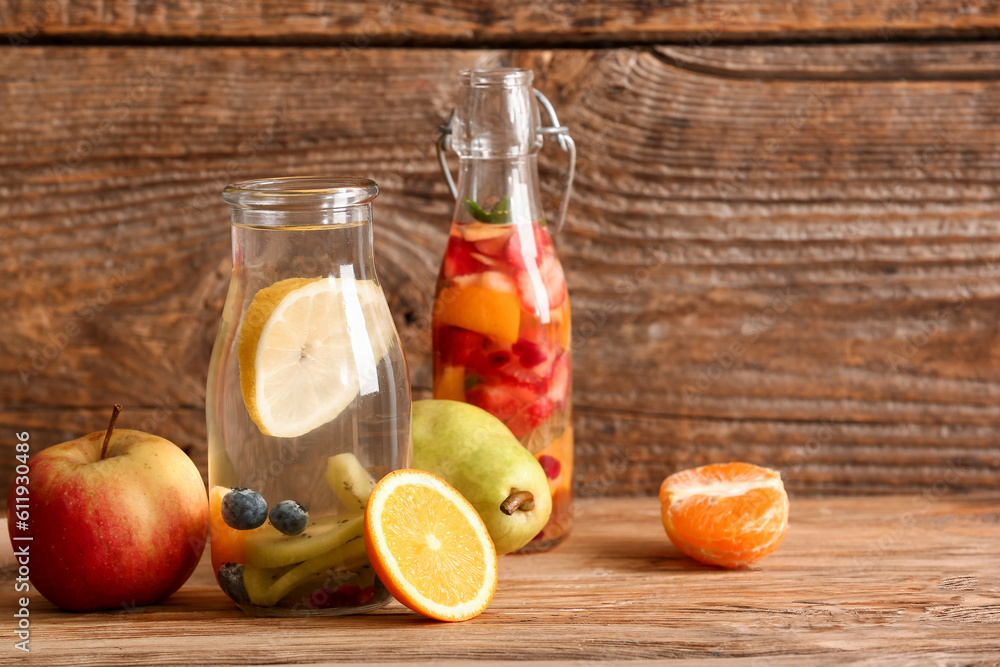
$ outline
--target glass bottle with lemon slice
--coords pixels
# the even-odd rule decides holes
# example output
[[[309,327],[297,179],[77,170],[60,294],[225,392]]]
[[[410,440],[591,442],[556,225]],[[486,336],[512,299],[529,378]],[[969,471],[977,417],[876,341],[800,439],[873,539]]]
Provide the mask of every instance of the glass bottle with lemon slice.
[[[227,187],[223,194],[232,214],[233,273],[209,371],[207,401],[212,560],[219,586],[246,612],[270,615],[344,614],[386,605],[390,598],[368,561],[363,540],[363,510],[375,482],[390,471],[410,466],[410,395],[407,370],[394,325],[374,267],[371,205],[379,189],[373,181],[361,179],[287,178],[243,182]]]

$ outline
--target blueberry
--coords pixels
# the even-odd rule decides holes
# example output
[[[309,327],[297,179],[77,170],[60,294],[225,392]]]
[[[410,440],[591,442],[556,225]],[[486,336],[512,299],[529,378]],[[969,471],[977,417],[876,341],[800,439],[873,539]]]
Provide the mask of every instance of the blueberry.
[[[240,605],[250,605],[251,601],[245,587],[244,578],[244,567],[242,564],[226,563],[220,566],[217,574],[219,583],[224,593]]]
[[[232,528],[239,530],[249,530],[261,526],[267,518],[267,505],[262,496],[251,490],[244,488],[233,488],[223,498],[221,506],[221,514],[226,524]]]
[[[270,511],[269,518],[272,525],[283,534],[292,536],[301,534],[306,528],[308,521],[308,512],[301,504],[292,500],[285,500],[274,505]]]

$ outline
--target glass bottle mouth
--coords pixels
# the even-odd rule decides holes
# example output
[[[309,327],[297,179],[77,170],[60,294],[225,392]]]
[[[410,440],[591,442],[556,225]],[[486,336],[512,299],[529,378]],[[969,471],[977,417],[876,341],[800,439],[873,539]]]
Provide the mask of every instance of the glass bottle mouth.
[[[233,208],[255,211],[319,211],[342,210],[368,204],[378,195],[379,189],[375,181],[369,179],[354,177],[293,176],[287,177],[249,180],[231,184],[223,190],[223,199]]]
[[[460,71],[459,76],[460,84],[473,87],[511,87],[530,86],[533,80],[533,70],[514,68],[499,68],[497,69],[483,70],[469,69]]]

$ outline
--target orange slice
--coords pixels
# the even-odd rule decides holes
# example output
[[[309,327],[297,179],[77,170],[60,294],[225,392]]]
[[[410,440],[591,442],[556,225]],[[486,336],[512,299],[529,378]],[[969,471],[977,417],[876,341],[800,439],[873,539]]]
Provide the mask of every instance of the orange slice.
[[[238,530],[230,527],[224,520],[221,513],[222,498],[229,492],[230,488],[222,486],[213,486],[209,494],[210,504],[210,541],[213,569],[216,576],[221,565],[225,563],[246,563],[244,544],[246,536],[259,531],[262,527],[251,530]]]
[[[434,317],[437,322],[463,328],[510,343],[517,342],[520,319],[520,303],[516,294],[475,285],[442,288],[435,301]]]
[[[550,491],[554,496],[558,491],[563,490],[569,493],[573,478],[573,434],[572,425],[568,425],[562,434],[548,443],[544,448],[534,455],[542,463],[548,477],[549,471],[542,457],[553,457],[559,464],[559,471],[554,478],[549,477],[549,483]]]
[[[461,366],[446,365],[434,380],[433,387],[434,399],[454,400],[461,402],[465,402],[465,368]]]
[[[389,592],[404,605],[426,616],[443,621],[464,621],[479,615],[489,604],[496,590],[498,578],[498,560],[495,548],[485,525],[475,509],[460,493],[438,476],[419,470],[407,469],[388,473],[373,489],[366,509],[364,537],[368,556],[376,573]]]
[[[571,317],[569,300],[566,299],[558,312],[559,314],[558,318],[552,318],[558,322],[557,337],[563,349],[569,349],[572,335],[571,322]]]
[[[704,563],[730,568],[744,567],[761,559],[777,549],[786,533],[789,507],[787,496],[779,472],[745,463],[726,463],[709,465],[679,472],[666,478],[661,486],[659,494],[664,527],[672,543],[685,554]]]

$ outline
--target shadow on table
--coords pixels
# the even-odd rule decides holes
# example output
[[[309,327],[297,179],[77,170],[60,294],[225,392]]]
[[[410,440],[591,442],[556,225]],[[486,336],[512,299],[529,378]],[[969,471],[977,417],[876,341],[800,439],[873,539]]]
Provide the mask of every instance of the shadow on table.
[[[583,556],[581,565],[591,568],[632,573],[647,572],[662,572],[666,571],[679,573],[734,572],[752,572],[754,567],[731,570],[701,563],[685,555],[664,536],[618,536],[608,541],[588,540],[588,549],[579,555]]]

